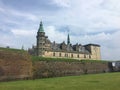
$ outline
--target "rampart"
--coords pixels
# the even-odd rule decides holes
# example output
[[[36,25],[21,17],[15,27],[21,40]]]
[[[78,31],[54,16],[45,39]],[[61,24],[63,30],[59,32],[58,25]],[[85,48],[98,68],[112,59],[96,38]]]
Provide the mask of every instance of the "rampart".
[[[31,78],[32,76],[32,63],[30,59],[28,54],[27,53],[23,51],[24,52],[20,51],[14,51],[16,52],[10,51],[0,50],[0,81],[6,81],[11,80],[24,79]]]
[[[35,62],[33,65],[34,69],[33,70],[34,75],[32,76],[35,78],[51,77],[65,76],[69,76],[73,75],[72,76],[84,74],[100,73],[110,72],[111,70],[111,63],[105,62],[86,62],[82,61],[84,62],[77,61],[73,62],[57,61],[37,61],[39,62]]]
[[[70,60],[65,61],[63,60],[44,60],[32,61],[29,54],[27,52],[23,51],[6,50],[0,49],[0,81],[5,81],[21,79],[33,79],[42,78],[51,77],[68,76],[72,76],[86,74],[98,73],[111,72],[112,68],[112,64],[108,62],[98,61],[90,61],[92,60],[87,61],[83,60],[84,61]]]

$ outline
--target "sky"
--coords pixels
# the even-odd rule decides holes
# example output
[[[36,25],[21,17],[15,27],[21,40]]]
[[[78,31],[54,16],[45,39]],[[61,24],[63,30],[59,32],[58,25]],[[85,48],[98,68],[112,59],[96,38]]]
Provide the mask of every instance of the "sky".
[[[39,26],[41,20],[43,23],[46,34],[52,42],[55,41],[59,43],[60,43],[67,40],[67,35],[69,31],[71,43],[74,44],[79,43],[83,45],[91,43],[95,44],[99,44],[101,47],[101,56],[103,60],[120,60],[120,1],[118,0],[0,0],[0,38],[1,36],[0,43],[0,47],[4,47],[9,46],[12,48],[18,48],[20,49],[23,45],[25,49],[27,49],[32,47],[32,45],[36,45],[36,36]]]

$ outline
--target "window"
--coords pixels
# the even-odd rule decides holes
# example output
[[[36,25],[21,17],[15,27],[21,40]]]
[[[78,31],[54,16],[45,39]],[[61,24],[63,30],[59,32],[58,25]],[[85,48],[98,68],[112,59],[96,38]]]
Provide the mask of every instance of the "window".
[[[61,57],[61,53],[59,53],[59,57]]]
[[[71,57],[73,57],[73,54],[71,54]]]
[[[55,52],[54,51],[53,56],[55,56]]]
[[[68,57],[68,54],[66,52],[65,57]]]
[[[89,55],[89,58],[91,58],[91,55]]]

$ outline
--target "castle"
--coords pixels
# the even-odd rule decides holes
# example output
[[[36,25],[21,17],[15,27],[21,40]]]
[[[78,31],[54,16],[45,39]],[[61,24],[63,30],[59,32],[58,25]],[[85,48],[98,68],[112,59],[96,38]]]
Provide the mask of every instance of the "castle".
[[[61,58],[67,58],[80,59],[78,60],[84,59],[99,60],[101,59],[100,50],[100,45],[95,44],[91,44],[83,45],[76,43],[78,44],[72,45],[70,42],[70,37],[68,33],[67,40],[67,45],[64,41],[61,43],[51,42],[45,34],[42,22],[40,22],[40,24],[37,34],[36,39],[37,37],[37,45],[32,47],[32,49],[29,49],[29,53],[33,55],[41,56],[42,57],[46,57]]]

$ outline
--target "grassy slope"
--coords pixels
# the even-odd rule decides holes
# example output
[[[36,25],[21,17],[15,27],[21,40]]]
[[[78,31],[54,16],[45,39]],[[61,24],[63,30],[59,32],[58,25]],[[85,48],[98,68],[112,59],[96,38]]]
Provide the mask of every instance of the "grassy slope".
[[[72,62],[94,62],[107,63],[109,61],[97,60],[86,60],[88,59],[84,60],[79,60],[71,58],[55,58],[41,57],[35,56],[31,56],[31,58],[33,62],[40,61],[59,61]]]
[[[8,48],[0,47],[0,51],[12,52],[17,53],[23,53],[27,51],[19,49],[12,48]]]
[[[6,82],[1,82],[0,85],[0,90],[120,90],[120,73],[106,73],[104,74],[100,74],[88,75],[74,76],[64,77],[54,78],[40,79],[34,80],[22,81]]]

